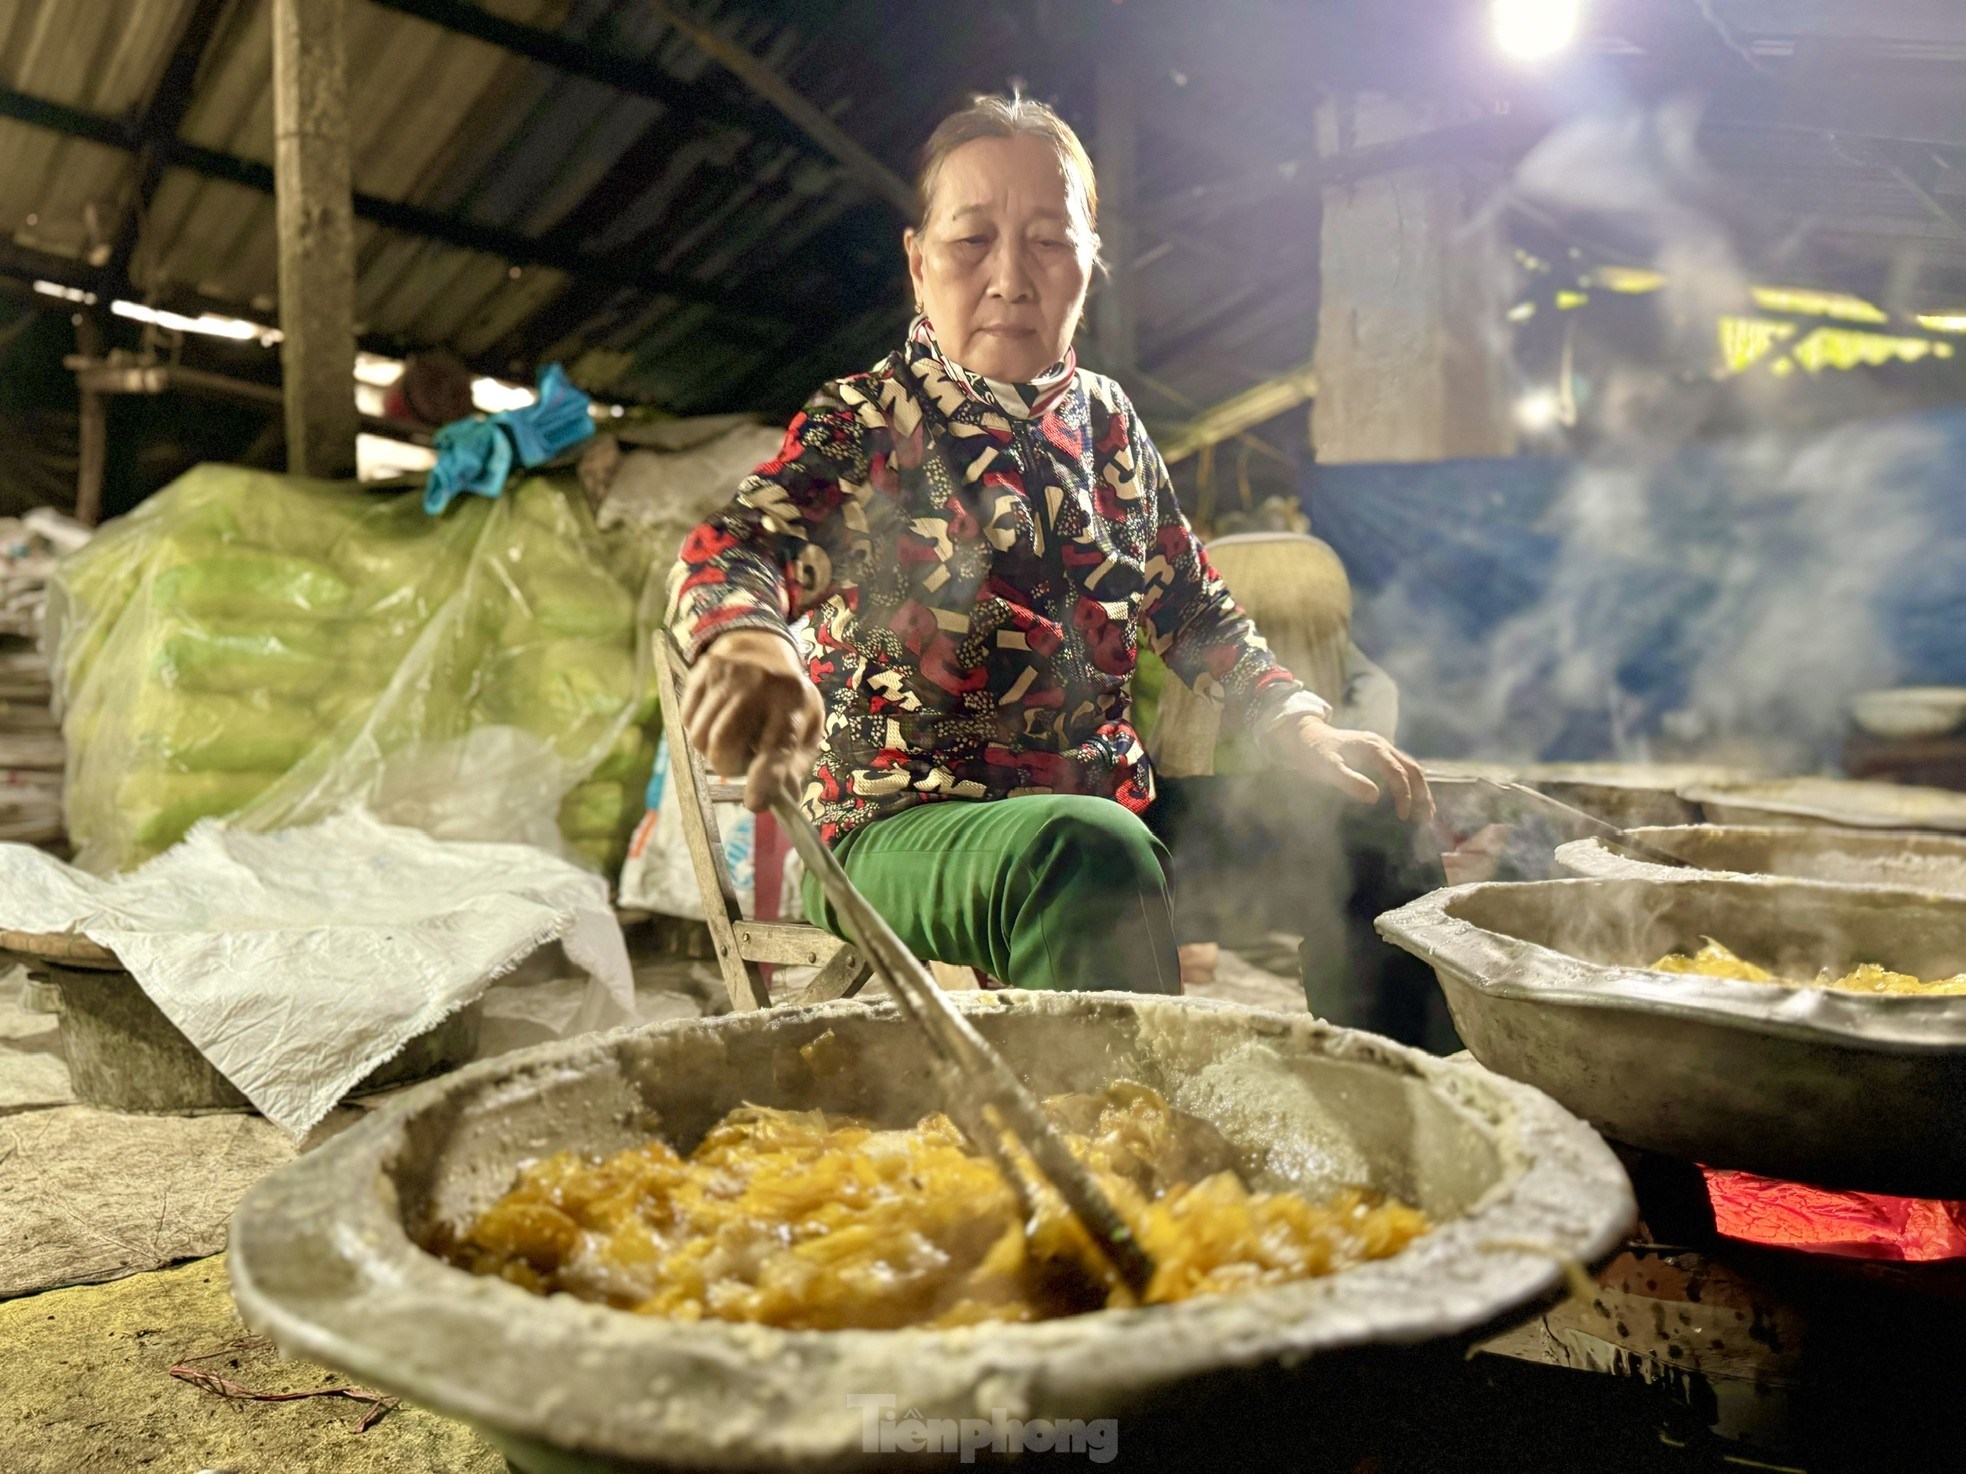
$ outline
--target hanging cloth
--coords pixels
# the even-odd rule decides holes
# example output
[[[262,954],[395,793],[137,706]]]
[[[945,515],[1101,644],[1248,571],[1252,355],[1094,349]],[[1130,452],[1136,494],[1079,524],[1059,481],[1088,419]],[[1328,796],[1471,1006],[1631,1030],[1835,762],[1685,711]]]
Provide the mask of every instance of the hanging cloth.
[[[431,516],[441,515],[458,495],[465,492],[493,499],[501,494],[516,461],[527,469],[543,463],[594,434],[590,397],[574,386],[558,363],[541,368],[537,381],[538,398],[534,404],[480,418],[457,420],[441,428],[434,439],[438,459],[425,482],[424,508]]]

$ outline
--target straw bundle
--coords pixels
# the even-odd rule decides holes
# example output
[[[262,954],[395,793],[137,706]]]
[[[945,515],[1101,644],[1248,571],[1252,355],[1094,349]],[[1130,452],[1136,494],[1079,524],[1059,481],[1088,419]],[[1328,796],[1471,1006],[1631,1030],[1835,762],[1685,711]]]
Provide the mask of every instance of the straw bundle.
[[[1338,706],[1345,693],[1352,607],[1350,585],[1341,561],[1328,545],[1308,534],[1267,532],[1220,537],[1207,545],[1208,557],[1278,658],[1305,686]],[[1173,679],[1166,683],[1150,744],[1159,770],[1170,777],[1213,773],[1220,730],[1220,710]]]

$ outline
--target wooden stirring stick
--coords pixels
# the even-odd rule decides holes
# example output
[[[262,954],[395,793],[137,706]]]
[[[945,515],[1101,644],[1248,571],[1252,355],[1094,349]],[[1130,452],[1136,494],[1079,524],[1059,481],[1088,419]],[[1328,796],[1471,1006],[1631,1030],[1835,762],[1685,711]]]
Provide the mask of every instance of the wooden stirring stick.
[[[1636,839],[1626,830],[1554,798],[1528,785],[1512,781],[1506,782],[1479,776],[1474,779],[1477,784],[1529,800],[1590,830],[1599,837],[1617,845],[1635,858],[1675,868],[1699,868],[1684,858]]]
[[[1021,1164],[1004,1138],[1014,1136],[1039,1174],[1049,1182],[1135,1296],[1143,1298],[1156,1266],[1092,1176],[1056,1133],[1038,1103],[1001,1057],[957,1010],[926,969],[852,883],[838,859],[823,842],[790,792],[782,792],[773,798],[772,812],[842,922],[853,945],[886,983],[902,1014],[918,1027],[929,1042],[947,1113],[974,1145],[993,1159],[1016,1198],[1028,1227],[1035,1199]],[[666,640],[678,670],[689,665],[671,630],[656,636]]]
[[[1036,1100],[1000,1056],[953,1005],[923,966],[858,890],[790,795],[780,794],[771,810],[843,923],[852,943],[885,981],[900,1010],[926,1035],[936,1058],[948,1112],[978,1148],[990,1153],[1028,1213],[1032,1197],[1017,1160],[1008,1150],[1002,1133],[1014,1135],[1042,1176],[1048,1180],[1134,1294],[1142,1297],[1154,1273],[1154,1263],[1087,1169],[1059,1137]]]

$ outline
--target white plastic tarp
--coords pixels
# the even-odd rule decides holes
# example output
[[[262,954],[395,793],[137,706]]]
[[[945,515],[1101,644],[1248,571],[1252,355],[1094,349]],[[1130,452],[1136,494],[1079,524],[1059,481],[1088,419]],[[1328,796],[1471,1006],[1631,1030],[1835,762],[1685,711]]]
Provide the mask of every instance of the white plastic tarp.
[[[593,980],[569,1034],[634,1021],[634,977],[603,878],[535,848],[520,845],[443,841],[351,811],[302,828],[257,834],[205,820],[175,847],[134,871],[113,878],[90,875],[27,845],[0,845],[0,928],[39,933],[78,932],[115,953],[158,1007],[264,1115],[299,1139],[359,1081],[406,1044],[482,994],[488,983],[552,940]]]

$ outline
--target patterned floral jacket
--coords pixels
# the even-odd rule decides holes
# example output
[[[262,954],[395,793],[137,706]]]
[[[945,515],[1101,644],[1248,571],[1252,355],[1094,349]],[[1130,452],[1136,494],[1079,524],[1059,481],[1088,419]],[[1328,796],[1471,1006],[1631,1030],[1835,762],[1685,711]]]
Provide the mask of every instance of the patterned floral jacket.
[[[791,423],[779,455],[746,478],[733,502],[686,538],[672,583],[671,623],[692,661],[713,638],[739,627],[787,632],[790,621],[809,614],[802,648],[826,709],[826,742],[804,802],[826,841],[919,803],[1057,792],[1107,795],[1138,813],[1154,798],[1147,756],[1131,721],[1129,682],[1143,638],[1182,680],[1257,729],[1295,710],[1329,711],[1277,662],[1212,569],[1175,501],[1169,473],[1117,383],[1064,363],[1048,390],[981,379],[947,360],[921,322],[906,347],[867,372],[827,385]]]

